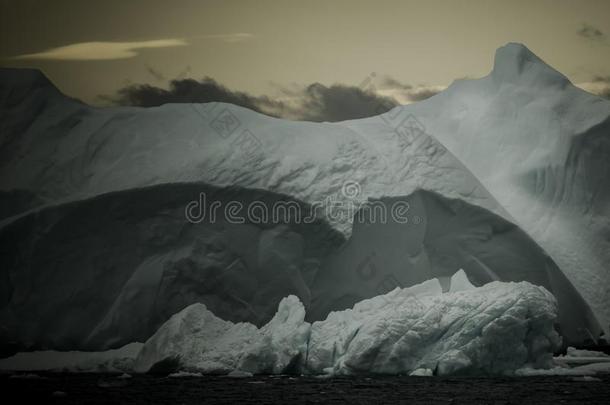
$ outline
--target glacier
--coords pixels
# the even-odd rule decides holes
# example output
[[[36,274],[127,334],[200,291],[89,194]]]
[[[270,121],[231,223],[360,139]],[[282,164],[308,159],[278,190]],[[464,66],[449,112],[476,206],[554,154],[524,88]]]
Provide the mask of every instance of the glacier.
[[[305,321],[314,324],[361,301],[437,277],[444,292],[460,268],[477,288],[498,282],[529,282],[550,291],[557,299],[559,332],[567,344],[593,340],[610,324],[610,281],[606,267],[610,259],[608,198],[609,102],[578,89],[521,44],[509,44],[497,50],[492,73],[481,79],[455,81],[448,89],[427,100],[394,109],[377,117],[333,123],[294,122],[272,118],[230,104],[170,104],[153,108],[95,108],[64,96],[38,70],[0,69],[1,130],[0,139],[0,345],[15,345],[21,350],[105,350],[148,339],[174,314],[198,302],[220,319],[237,324],[246,322],[259,329],[271,321],[282,298],[296,295],[305,309]],[[331,195],[334,201],[359,205],[371,201],[387,205],[399,200],[409,204],[409,223],[357,223],[347,211],[305,225],[289,218],[281,223],[186,222],[184,208],[202,192],[224,205],[232,201],[295,202],[304,213]],[[356,193],[344,193],[345,184],[357,184]]]

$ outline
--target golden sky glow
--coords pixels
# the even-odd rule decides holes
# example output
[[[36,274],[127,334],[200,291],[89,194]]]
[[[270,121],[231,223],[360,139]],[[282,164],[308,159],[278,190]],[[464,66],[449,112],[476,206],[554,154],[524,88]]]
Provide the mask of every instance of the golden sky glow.
[[[197,78],[209,76],[232,88],[258,94],[273,93],[274,85],[309,84],[317,81],[327,85],[338,82],[355,86],[374,71],[414,86],[446,86],[455,78],[484,76],[491,69],[495,49],[509,42],[521,42],[576,83],[594,83],[596,77],[610,76],[610,2],[605,0],[471,1],[363,1],[223,0],[131,1],[1,0],[0,65],[41,68],[66,94],[94,103],[99,94],[110,94],[127,83],[151,83],[155,85],[184,74]]]

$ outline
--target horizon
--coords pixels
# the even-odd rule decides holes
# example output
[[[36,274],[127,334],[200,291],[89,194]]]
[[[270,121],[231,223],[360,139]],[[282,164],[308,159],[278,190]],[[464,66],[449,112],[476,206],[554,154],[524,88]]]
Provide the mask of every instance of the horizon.
[[[289,105],[296,103],[306,104],[317,98],[349,98],[360,91],[363,83],[375,80],[375,96],[393,100],[398,105],[420,101],[443,90],[457,78],[482,78],[492,70],[494,50],[510,42],[522,43],[547,63],[568,77],[573,84],[601,97],[610,97],[610,41],[610,22],[602,17],[610,13],[610,3],[594,0],[577,3],[565,1],[518,2],[480,1],[453,3],[438,1],[424,3],[387,1],[380,3],[365,1],[350,2],[338,1],[310,7],[293,1],[273,2],[228,1],[180,2],[181,7],[160,2],[107,2],[92,8],[71,0],[63,0],[52,4],[31,0],[21,2],[3,1],[0,47],[0,65],[4,67],[27,67],[40,69],[64,94],[94,106],[117,105],[159,105],[171,98],[150,98],[165,91],[176,97],[171,80],[182,82],[181,91],[205,93],[193,96],[206,100],[228,94],[254,101],[265,98]],[[104,21],[111,18],[111,27]]]

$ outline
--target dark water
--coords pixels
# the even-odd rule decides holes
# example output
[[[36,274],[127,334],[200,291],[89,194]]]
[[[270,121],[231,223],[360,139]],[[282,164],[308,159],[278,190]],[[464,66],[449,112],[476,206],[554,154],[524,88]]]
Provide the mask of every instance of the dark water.
[[[273,377],[265,376],[241,379],[214,376],[179,378],[168,378],[140,375],[127,379],[117,379],[116,375],[88,374],[37,374],[42,378],[11,378],[6,375],[0,376],[2,403],[43,404],[50,403],[69,404],[287,404],[340,403],[361,404],[533,404],[610,404],[610,375],[598,376],[602,381],[576,381],[569,377],[462,378],[372,377],[341,377],[324,379],[305,377]]]

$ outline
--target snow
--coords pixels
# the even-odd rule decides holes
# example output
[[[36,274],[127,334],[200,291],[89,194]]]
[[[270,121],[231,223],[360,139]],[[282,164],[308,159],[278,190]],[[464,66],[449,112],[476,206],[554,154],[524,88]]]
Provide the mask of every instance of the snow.
[[[449,291],[452,292],[468,291],[475,288],[470,282],[467,277],[466,273],[462,270],[459,270],[450,280],[450,287]]]
[[[566,355],[561,355],[553,358],[553,362],[554,366],[547,369],[534,369],[530,367],[526,367],[516,371],[518,375],[528,376],[539,375],[589,376],[601,373],[610,373],[610,356],[604,353],[590,350],[576,349],[568,346]],[[585,380],[582,381],[597,381],[597,379]]]
[[[583,91],[572,85],[563,75],[547,65],[523,45],[511,43],[497,50],[493,70],[489,76],[476,80],[458,80],[445,91],[423,102],[397,108],[389,112],[387,116],[413,115],[425,126],[427,131],[465,165],[506,211],[505,217],[515,222],[545,250],[588,302],[603,327],[610,325],[610,273],[606,270],[610,258],[610,242],[606,236],[610,225],[607,208],[610,201],[610,166],[608,157],[610,153],[610,102]],[[592,337],[597,339],[598,331],[590,330]]]
[[[561,334],[569,344],[597,337],[610,324],[609,219],[608,203],[610,103],[578,89],[522,45],[512,43],[498,50],[492,74],[478,80],[460,80],[434,97],[371,118],[334,123],[293,122],[267,117],[243,108],[222,103],[169,105],[153,108],[93,108],[62,96],[39,71],[0,70],[0,93],[3,130],[0,136],[0,243],[4,248],[0,263],[0,321],[5,342],[18,342],[23,348],[40,347],[63,350],[104,350],[147,339],[172,315],[198,301],[238,331],[268,324],[281,298],[295,294],[302,303],[309,323],[326,319],[330,312],[350,308],[360,301],[436,277],[447,281],[462,268],[466,277],[440,288],[458,294],[494,281],[527,282],[546,288],[557,298]],[[384,203],[409,202],[409,224],[354,224],[347,208],[311,227],[290,222],[279,224],[186,223],[184,209],[202,190],[224,202],[287,199],[309,206],[331,198],[349,207],[372,199]],[[269,335],[256,343],[265,348],[300,336]],[[264,360],[267,367],[285,367],[292,350]],[[469,360],[454,352],[446,367],[465,367]],[[221,364],[209,365],[223,371],[235,369],[229,355]],[[346,183],[357,184],[356,194],[341,193]]]
[[[203,374],[194,372],[180,371],[179,372],[171,373],[167,376],[170,378],[186,378],[199,377],[203,377]]]
[[[279,374],[288,369],[293,358],[297,357],[306,350],[306,343],[310,327],[304,321],[305,312],[302,303],[294,296],[288,296],[280,302],[277,313],[269,323],[260,329],[249,323],[233,323],[218,318],[202,304],[193,304],[169,319],[146,343],[136,359],[135,370],[139,372],[148,371],[154,364],[167,358],[179,358],[183,367],[188,370],[199,370],[208,373],[228,373],[238,370],[249,372]]]
[[[116,378],[123,379],[128,379],[132,378],[132,375],[131,375],[127,373],[124,373],[120,375]]]
[[[433,370],[429,369],[421,369],[421,368],[415,370],[408,375],[413,376],[428,377],[433,376]]]
[[[574,377],[573,376],[572,381],[583,382],[602,382],[603,380],[599,378],[588,376],[583,376],[581,377]]]
[[[515,374],[521,376],[589,376],[597,374],[605,374],[610,373],[610,363],[606,362],[602,363],[592,363],[576,367],[557,366],[545,369],[546,368],[535,368],[527,367],[516,370]]]
[[[593,358],[606,357],[610,358],[610,355],[606,354],[607,353],[597,351],[581,349],[577,349],[573,347],[567,347],[566,357],[578,357]]]
[[[227,376],[231,378],[249,378],[253,376],[253,374],[249,372],[240,370],[232,370]]]
[[[409,288],[397,288],[389,293],[359,302],[351,309],[333,312],[324,321],[306,323],[303,305],[294,295],[282,300],[273,319],[260,329],[249,323],[233,323],[216,318],[203,304],[195,304],[174,315],[146,342],[135,362],[136,371],[145,372],[158,362],[168,358],[179,358],[182,369],[192,372],[219,373],[233,375],[269,373],[344,374],[368,373],[429,375],[431,369],[438,375],[473,373],[508,374],[527,365],[550,367],[553,351],[559,347],[560,339],[553,327],[557,312],[556,302],[548,291],[525,282],[517,283],[492,282],[482,287],[443,293],[437,279]],[[464,281],[464,275],[461,271],[454,279]]]
[[[566,366],[570,366],[587,365],[595,363],[610,363],[610,356],[605,353],[591,350],[577,349],[568,346],[567,350],[566,355],[560,355],[555,358],[555,362],[561,365]]]
[[[9,378],[18,379],[42,379],[46,378],[33,373],[21,373],[19,374],[13,374],[9,376]]]

